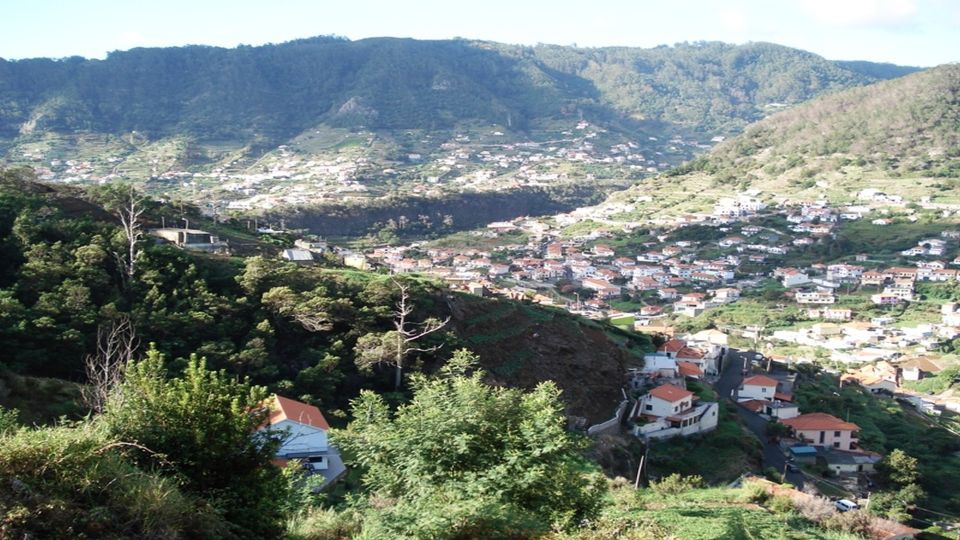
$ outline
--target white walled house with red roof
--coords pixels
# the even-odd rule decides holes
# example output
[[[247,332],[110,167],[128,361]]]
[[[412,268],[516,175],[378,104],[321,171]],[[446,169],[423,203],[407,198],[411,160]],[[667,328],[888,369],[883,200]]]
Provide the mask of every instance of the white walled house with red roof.
[[[857,433],[860,428],[855,423],[846,422],[826,413],[810,413],[783,420],[782,423],[790,428],[797,438],[807,442],[811,445],[847,451],[856,451],[858,447]]]
[[[715,402],[701,402],[696,399],[693,393],[673,384],[665,384],[655,387],[639,399],[634,407],[632,416],[634,425],[633,432],[635,436],[646,439],[656,439],[690,435],[707,432],[716,428],[719,415],[719,405]]]
[[[737,393],[737,401],[745,401],[753,399],[767,401],[773,401],[775,396],[777,387],[779,383],[776,379],[762,375],[757,375],[746,378],[742,382]]]
[[[319,487],[322,489],[345,474],[346,468],[338,451],[329,444],[328,437],[329,425],[321,412],[317,407],[277,395],[267,401],[269,412],[266,428],[282,434],[283,442],[276,455],[276,462],[283,463],[292,460],[300,460],[309,472],[323,476],[326,481]]]

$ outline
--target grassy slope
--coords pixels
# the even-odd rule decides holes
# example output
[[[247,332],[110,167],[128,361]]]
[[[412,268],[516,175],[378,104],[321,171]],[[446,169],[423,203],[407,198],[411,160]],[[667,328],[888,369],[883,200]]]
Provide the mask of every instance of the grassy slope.
[[[693,489],[680,494],[666,495],[649,490],[634,491],[630,486],[610,491],[610,504],[599,521],[602,531],[617,531],[617,535],[583,533],[572,537],[577,539],[610,538],[707,540],[750,539],[775,539],[806,540],[810,539],[835,540],[850,540],[860,537],[823,529],[792,512],[780,513],[771,511],[748,501],[747,490],[742,488],[723,488]]]
[[[708,155],[674,171],[612,197],[617,201],[632,201],[643,195],[654,195],[653,202],[639,204],[639,211],[633,217],[706,211],[720,198],[747,188],[760,189],[763,198],[781,200],[788,198],[811,199],[825,198],[834,202],[853,202],[859,190],[870,186],[915,202],[928,195],[933,202],[957,203],[960,172],[960,66],[948,65],[904,77],[823,97],[753,124],[741,135],[725,142]]]

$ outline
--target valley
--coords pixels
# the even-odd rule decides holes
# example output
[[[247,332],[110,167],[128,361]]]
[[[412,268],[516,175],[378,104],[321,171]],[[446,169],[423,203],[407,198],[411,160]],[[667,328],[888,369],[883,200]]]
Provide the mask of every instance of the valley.
[[[957,532],[960,516],[960,273],[960,66],[920,68],[863,62],[840,62],[770,43],[687,42],[651,48],[510,45],[478,40],[349,39],[325,36],[263,46],[138,48],[95,58],[0,60],[0,360],[0,472],[13,488],[0,491],[0,536],[44,537],[68,529],[82,536],[181,538],[653,538],[921,538]]]

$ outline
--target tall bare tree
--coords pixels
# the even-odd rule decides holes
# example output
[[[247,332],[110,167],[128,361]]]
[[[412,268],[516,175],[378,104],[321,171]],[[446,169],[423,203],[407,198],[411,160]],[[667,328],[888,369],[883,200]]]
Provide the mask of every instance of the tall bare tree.
[[[121,206],[116,211],[122,225],[127,245],[127,253],[121,257],[118,253],[117,257],[128,283],[132,281],[136,273],[136,266],[140,253],[139,241],[143,237],[141,218],[145,210],[144,199],[131,187]]]
[[[356,362],[361,369],[368,370],[377,365],[389,365],[395,367],[395,389],[400,389],[405,361],[410,352],[434,352],[442,346],[418,347],[414,344],[422,338],[444,328],[450,320],[450,316],[443,320],[430,318],[418,323],[409,321],[408,317],[412,314],[414,307],[410,301],[409,286],[393,281],[401,293],[394,312],[394,330],[389,332],[363,335],[358,341],[355,347]]]
[[[85,357],[85,372],[88,384],[83,389],[82,396],[86,405],[96,414],[102,413],[110,396],[123,380],[124,372],[138,350],[140,343],[129,317],[124,315],[114,321],[107,326],[99,325],[97,335],[97,349],[95,353]]]

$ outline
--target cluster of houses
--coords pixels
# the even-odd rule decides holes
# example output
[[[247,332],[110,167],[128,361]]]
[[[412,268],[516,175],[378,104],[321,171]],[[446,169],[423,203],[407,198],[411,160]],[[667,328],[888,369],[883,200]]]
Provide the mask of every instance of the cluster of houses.
[[[801,414],[799,407],[793,401],[792,392],[796,383],[794,375],[782,373],[752,375],[742,380],[739,388],[734,390],[735,398],[740,406],[786,426],[790,434],[779,442],[798,463],[818,464],[827,468],[837,475],[854,474],[873,471],[876,464],[883,456],[859,448],[857,434],[860,426],[821,412]]]
[[[628,417],[632,432],[635,436],[648,440],[707,433],[717,427],[719,408],[718,402],[701,400],[687,389],[686,380],[698,380],[718,374],[719,363],[726,349],[726,335],[714,330],[670,340],[661,345],[656,352],[645,355],[643,367],[630,370],[630,390],[636,397]]]

